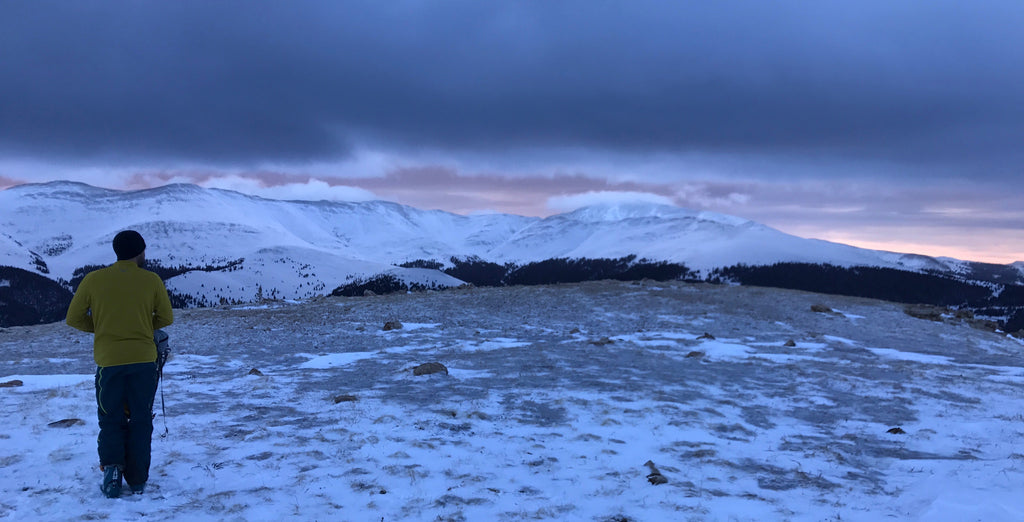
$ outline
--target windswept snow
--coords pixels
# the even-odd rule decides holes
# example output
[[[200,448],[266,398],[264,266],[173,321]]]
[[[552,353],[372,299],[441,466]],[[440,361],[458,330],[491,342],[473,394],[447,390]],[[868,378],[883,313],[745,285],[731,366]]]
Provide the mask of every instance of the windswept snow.
[[[327,369],[345,366],[364,359],[368,359],[374,356],[374,352],[348,352],[346,353],[338,353],[316,356],[311,356],[310,360],[298,365],[299,369]]]
[[[474,289],[212,309],[179,310],[177,323],[167,329],[176,354],[165,370],[166,417],[157,413],[151,486],[145,495],[113,500],[101,498],[95,452],[96,425],[89,337],[60,324],[0,329],[0,383],[21,380],[22,386],[0,388],[3,422],[0,431],[0,517],[12,520],[470,520],[838,520],[1007,521],[1024,519],[1024,416],[1024,370],[1021,341],[970,327],[913,319],[892,303],[748,287],[597,282],[578,285]],[[415,376],[411,369],[428,361],[444,364],[449,373]],[[648,460],[669,482],[649,484]],[[842,315],[811,312],[816,302],[844,311]],[[383,323],[397,319],[407,327],[383,332]],[[57,428],[48,424],[65,419],[83,419]]]

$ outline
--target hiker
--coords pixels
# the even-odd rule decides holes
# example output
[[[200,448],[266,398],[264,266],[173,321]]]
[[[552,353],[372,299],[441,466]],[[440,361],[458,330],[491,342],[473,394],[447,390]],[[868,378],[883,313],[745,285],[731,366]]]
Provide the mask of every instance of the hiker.
[[[113,248],[118,260],[113,265],[87,274],[80,284],[70,304],[66,318],[66,324],[83,331],[94,333],[93,354],[97,367],[95,382],[99,424],[98,451],[103,480],[101,490],[109,498],[119,498],[122,488],[122,476],[133,494],[143,494],[149,473],[153,424],[152,408],[158,383],[157,350],[154,340],[154,331],[173,323],[173,314],[166,289],[159,276],[140,267],[145,261],[146,242],[138,232],[126,229],[113,238]]]

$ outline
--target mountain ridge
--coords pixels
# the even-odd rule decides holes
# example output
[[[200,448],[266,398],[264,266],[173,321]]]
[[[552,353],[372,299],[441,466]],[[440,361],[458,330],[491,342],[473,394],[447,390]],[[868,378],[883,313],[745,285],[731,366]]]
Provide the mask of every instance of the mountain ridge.
[[[700,281],[727,267],[799,263],[937,273],[949,278],[975,278],[1010,284],[1024,283],[1024,262],[1007,265],[989,265],[953,259],[863,249],[837,243],[794,236],[744,218],[651,203],[601,204],[543,218],[501,214],[460,215],[438,210],[424,210],[385,201],[351,202],[277,200],[180,183],[142,190],[103,189],[82,183],[60,181],[12,187],[0,192],[0,266],[20,268],[67,284],[82,267],[107,265],[114,259],[109,240],[119,231],[130,227],[141,232],[148,242],[147,256],[155,266],[168,268],[167,288],[192,305],[252,301],[266,298],[303,299],[331,293],[333,289],[386,275],[403,285],[424,288],[456,286],[466,281],[451,276],[453,267],[477,261],[499,267],[532,267],[526,280],[543,281],[543,270],[584,270],[588,277],[645,274],[627,267],[640,264],[663,274],[682,274]],[[598,267],[556,260],[609,260]]]
[[[208,189],[189,184],[173,184],[142,190],[110,190],[76,182],[58,181],[41,184],[18,185],[0,192],[0,201],[17,212],[26,210],[17,200],[24,198],[38,203],[54,199],[79,206],[86,224],[105,220],[112,223],[100,234],[59,230],[41,241],[35,227],[19,227],[7,219],[7,237],[29,247],[48,263],[56,263],[58,276],[86,263],[102,263],[105,259],[86,247],[88,260],[64,263],[44,252],[82,250],[82,236],[90,236],[85,244],[96,244],[124,228],[145,228],[159,236],[171,233],[166,228],[190,229],[226,227],[230,231],[247,236],[272,233],[260,247],[304,247],[339,253],[353,253],[361,259],[378,259],[391,265],[414,259],[431,258],[445,262],[446,258],[475,256],[499,262],[525,262],[557,257],[619,257],[632,254],[651,259],[685,263],[699,270],[738,264],[763,264],[782,261],[826,262],[843,266],[865,265],[907,269],[957,270],[966,261],[864,249],[822,240],[800,238],[743,218],[652,203],[601,204],[543,218],[498,214],[464,216],[437,210],[423,210],[385,201],[349,202],[273,200],[222,189]],[[48,205],[31,205],[29,219],[59,221],[58,217],[73,210],[52,203]],[[164,257],[200,258],[215,247],[201,253],[184,251],[177,254],[164,249]],[[70,235],[77,246],[73,249],[61,245]],[[410,249],[394,248],[394,244],[412,240]],[[268,217],[262,224],[253,224],[255,215]],[[32,269],[32,265],[23,260],[21,265],[2,263]],[[9,242],[1,246],[8,255],[12,249]],[[369,220],[384,224],[371,230]],[[1013,264],[1024,274],[1024,262]],[[376,250],[371,256],[357,250]],[[381,253],[378,245],[390,243]],[[686,243],[670,240],[688,238]],[[166,211],[176,205],[178,212]]]

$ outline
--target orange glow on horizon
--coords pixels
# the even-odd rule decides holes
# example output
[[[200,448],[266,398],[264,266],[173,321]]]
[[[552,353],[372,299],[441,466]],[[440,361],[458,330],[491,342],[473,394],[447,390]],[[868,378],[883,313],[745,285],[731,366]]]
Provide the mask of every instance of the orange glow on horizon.
[[[819,238],[862,248],[895,252],[925,255],[933,257],[948,257],[963,260],[1005,265],[1024,260],[1024,252],[1008,252],[998,249],[972,248],[968,246],[955,246],[946,244],[917,242],[898,240],[880,240],[858,239],[842,236],[838,234],[830,234]]]

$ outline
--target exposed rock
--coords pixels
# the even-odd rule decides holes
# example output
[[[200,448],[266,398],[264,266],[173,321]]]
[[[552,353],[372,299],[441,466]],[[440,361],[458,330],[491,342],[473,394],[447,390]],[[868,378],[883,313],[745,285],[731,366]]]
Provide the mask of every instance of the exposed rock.
[[[930,305],[909,305],[904,308],[904,313],[915,318],[939,322],[949,322],[954,324],[960,322],[976,329],[991,332],[996,332],[999,328],[999,324],[994,321],[977,318],[971,310],[954,310],[942,307]]]
[[[973,328],[986,331],[993,332],[998,330],[999,326],[996,322],[988,320],[978,319],[972,317],[965,322]]]
[[[668,481],[666,477],[665,478],[650,459],[644,464],[650,469],[651,473],[646,477],[651,484],[654,485],[666,484]]]
[[[835,313],[831,308],[825,305],[819,304],[811,304],[811,311],[817,313],[825,313],[830,314]]]
[[[888,430],[887,429],[887,433],[892,434],[897,434],[897,435],[907,433],[900,427],[894,427]]]
[[[575,335],[581,333],[581,330],[578,328],[574,328],[568,333],[571,335]]]
[[[438,422],[437,427],[448,430],[454,433],[464,433],[473,434],[472,429],[473,428],[472,424],[468,423],[455,424],[443,422]]]
[[[954,315],[957,319],[966,320],[971,320],[975,319],[975,315],[974,315],[973,311],[964,309],[954,311]]]
[[[442,372],[446,375],[448,375],[448,369],[443,364],[436,362],[429,362],[415,367],[413,370],[414,376],[428,375]]]
[[[252,368],[248,373],[248,375],[258,376],[262,376],[264,375],[261,371],[256,368]]]
[[[56,428],[66,428],[81,425],[85,425],[85,421],[81,419],[75,418],[69,418],[49,423],[47,427]]]
[[[388,321],[384,323],[383,330],[386,331],[395,330],[404,328],[401,322],[396,320]]]
[[[691,351],[684,357],[689,358],[701,358],[705,356],[705,352],[695,351]]]
[[[648,481],[653,485],[659,485],[668,483],[667,478],[662,475],[658,474],[654,474],[652,473],[647,476]]]
[[[603,346],[608,344],[612,344],[614,341],[607,337],[602,337],[602,338],[595,340],[590,341],[590,345],[591,344],[599,346]]]
[[[941,322],[943,321],[943,314],[948,310],[936,306],[928,305],[909,305],[904,308],[905,314],[915,318]]]
[[[15,379],[15,380],[8,381],[0,384],[0,388],[5,388],[20,387],[24,385],[23,381]]]
[[[796,346],[796,342],[794,340],[790,339],[784,343],[785,348],[786,347],[794,347]]]
[[[358,401],[358,397],[351,395],[338,395],[333,398],[334,403],[336,404],[344,402],[354,402]]]
[[[634,520],[622,514],[618,514],[601,520],[601,522],[634,522]]]
[[[711,334],[707,332],[705,332],[705,333],[697,338],[697,340],[715,340],[715,337]]]

